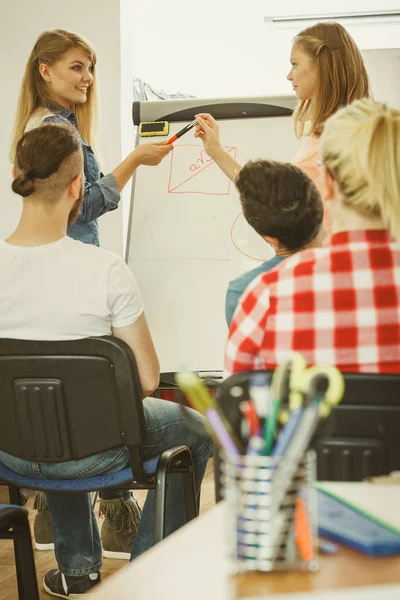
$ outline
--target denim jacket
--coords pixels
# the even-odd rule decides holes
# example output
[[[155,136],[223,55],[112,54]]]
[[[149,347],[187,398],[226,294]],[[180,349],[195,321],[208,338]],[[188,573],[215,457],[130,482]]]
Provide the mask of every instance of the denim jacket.
[[[99,232],[97,218],[107,212],[117,208],[120,197],[120,192],[115,177],[111,173],[104,176],[100,173],[100,169],[92,148],[81,137],[84,160],[85,190],[84,200],[80,214],[74,224],[68,226],[67,233],[69,237],[87,243],[99,246]],[[76,117],[74,113],[59,105],[52,105],[47,106],[53,114],[44,118],[43,122],[65,123],[66,121],[77,128],[77,124]]]

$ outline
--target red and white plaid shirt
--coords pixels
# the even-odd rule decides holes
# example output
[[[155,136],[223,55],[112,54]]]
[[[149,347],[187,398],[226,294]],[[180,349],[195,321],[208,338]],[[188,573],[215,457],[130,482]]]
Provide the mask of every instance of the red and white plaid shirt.
[[[333,364],[343,371],[378,373],[400,373],[400,244],[391,241],[388,232],[384,230],[339,232],[332,236],[327,247],[304,250],[290,257],[273,270],[256,278],[245,291],[231,323],[225,356],[225,370],[227,374],[258,368],[272,368],[285,359],[292,350],[301,352],[309,364]]]

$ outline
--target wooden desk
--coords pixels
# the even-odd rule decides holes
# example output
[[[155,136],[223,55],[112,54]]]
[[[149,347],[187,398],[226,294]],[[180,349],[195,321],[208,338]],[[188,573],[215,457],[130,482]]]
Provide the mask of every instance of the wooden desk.
[[[381,559],[367,557],[345,548],[341,547],[337,555],[320,557],[320,570],[315,573],[296,572],[276,573],[253,573],[229,577],[228,572],[228,563],[224,555],[224,503],[222,502],[203,516],[190,523],[134,561],[128,566],[112,576],[94,592],[87,597],[92,600],[184,600],[235,600],[250,595],[265,595],[299,591],[316,590],[395,583],[400,583],[400,557]]]

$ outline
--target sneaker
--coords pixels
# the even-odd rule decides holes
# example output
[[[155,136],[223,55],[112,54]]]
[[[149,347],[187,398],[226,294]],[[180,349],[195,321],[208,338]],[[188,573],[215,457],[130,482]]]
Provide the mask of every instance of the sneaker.
[[[37,509],[37,513],[34,520],[34,526],[35,548],[38,550],[54,550],[54,543],[52,521],[51,516],[46,503],[44,492],[36,492],[34,502],[34,509]]]
[[[101,537],[103,549],[103,557],[108,558],[130,560],[131,553],[134,541],[136,537],[141,517],[141,510],[135,498],[132,497],[127,500],[101,500],[99,510],[99,516],[104,516],[104,521],[101,528]]]
[[[57,569],[51,569],[45,576],[43,581],[44,589],[48,594],[62,598],[78,598],[92,590],[101,580],[101,576],[100,572],[92,573],[88,575],[76,577],[64,575]]]

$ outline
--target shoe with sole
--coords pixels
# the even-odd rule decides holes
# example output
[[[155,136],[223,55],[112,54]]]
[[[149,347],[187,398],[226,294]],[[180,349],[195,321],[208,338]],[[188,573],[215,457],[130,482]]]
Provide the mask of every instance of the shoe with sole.
[[[99,510],[99,516],[104,516],[104,521],[101,528],[101,537],[103,549],[103,557],[108,558],[130,560],[133,544],[137,534],[141,516],[141,510],[135,498],[132,497],[127,500],[101,500]]]
[[[35,517],[33,526],[34,530],[35,546],[36,550],[54,550],[54,540],[51,516],[46,503],[44,492],[36,492],[34,502],[34,508],[38,511]]]
[[[43,582],[44,588],[47,593],[54,596],[62,598],[78,598],[92,591],[93,587],[94,587],[101,582],[101,576],[100,572],[92,573],[88,575],[77,577],[67,576],[63,574],[57,569],[53,569],[46,574]]]

